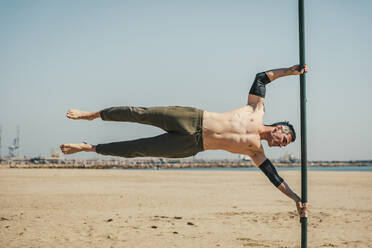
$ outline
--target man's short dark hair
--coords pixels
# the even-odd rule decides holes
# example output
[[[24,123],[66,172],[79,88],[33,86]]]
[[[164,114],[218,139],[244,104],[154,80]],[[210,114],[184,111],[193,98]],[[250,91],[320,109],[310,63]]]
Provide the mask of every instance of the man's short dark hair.
[[[293,137],[292,138],[291,142],[294,142],[296,139],[296,135],[293,125],[292,125],[287,121],[283,121],[281,122],[277,122],[270,125],[266,125],[269,126],[274,126],[272,127],[279,126],[283,126],[282,132],[288,134],[289,134]]]

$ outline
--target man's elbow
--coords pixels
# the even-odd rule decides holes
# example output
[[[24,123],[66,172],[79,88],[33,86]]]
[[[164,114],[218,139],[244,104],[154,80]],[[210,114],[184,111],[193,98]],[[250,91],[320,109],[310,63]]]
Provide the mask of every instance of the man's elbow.
[[[268,178],[275,187],[277,187],[285,181],[278,175],[278,174],[275,168],[269,159],[266,159],[259,167],[262,171]]]

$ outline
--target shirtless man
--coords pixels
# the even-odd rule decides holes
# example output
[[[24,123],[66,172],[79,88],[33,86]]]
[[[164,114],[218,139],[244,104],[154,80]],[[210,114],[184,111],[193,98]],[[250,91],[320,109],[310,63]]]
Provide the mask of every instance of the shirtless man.
[[[275,168],[265,155],[261,141],[265,139],[270,147],[275,146],[283,147],[296,140],[296,135],[293,126],[287,122],[280,122],[269,125],[262,124],[264,113],[264,99],[267,84],[280,77],[292,75],[300,75],[307,72],[307,65],[303,68],[297,65],[291,67],[271,70],[257,74],[248,96],[248,105],[223,113],[215,113],[193,108],[176,106],[172,107],[132,107],[128,106],[108,108],[97,112],[88,112],[72,109],[68,111],[66,116],[71,119],[93,120],[97,118],[108,121],[134,122],[156,126],[167,132],[156,137],[95,145],[85,144],[63,144],[59,147],[65,155],[83,151],[88,152],[95,152],[100,154],[127,157],[163,157],[176,158],[193,156],[199,152],[209,150],[225,150],[232,153],[248,155],[278,189],[294,201],[301,217],[306,217],[307,206],[302,204],[299,196],[291,190],[287,183],[279,176]]]

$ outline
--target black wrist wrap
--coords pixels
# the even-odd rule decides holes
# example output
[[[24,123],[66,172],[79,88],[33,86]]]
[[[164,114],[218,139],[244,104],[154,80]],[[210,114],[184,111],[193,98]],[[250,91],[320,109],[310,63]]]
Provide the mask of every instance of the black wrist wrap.
[[[257,73],[254,81],[249,93],[250,94],[256,95],[264,98],[265,97],[266,89],[265,85],[271,82],[269,78],[265,72],[260,72],[262,73]]]
[[[269,159],[268,159],[264,161],[259,167],[269,179],[277,188],[284,180],[278,175],[277,171]]]

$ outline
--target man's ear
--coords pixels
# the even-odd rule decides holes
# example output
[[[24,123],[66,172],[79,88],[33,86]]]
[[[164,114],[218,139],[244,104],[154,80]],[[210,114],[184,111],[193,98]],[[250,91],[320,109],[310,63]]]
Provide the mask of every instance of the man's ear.
[[[281,126],[275,126],[271,131],[271,133],[274,133],[280,130],[281,129],[277,128]]]
[[[280,125],[279,126],[275,126],[272,130],[271,133],[281,132],[279,131],[281,131],[283,127]]]

